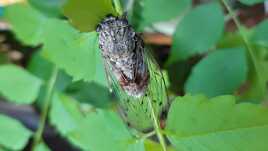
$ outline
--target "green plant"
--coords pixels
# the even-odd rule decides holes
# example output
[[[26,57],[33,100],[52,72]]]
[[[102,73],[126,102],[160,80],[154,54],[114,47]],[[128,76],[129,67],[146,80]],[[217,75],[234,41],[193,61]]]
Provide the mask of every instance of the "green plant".
[[[242,24],[227,0],[216,1],[192,7],[192,0],[136,0],[128,11],[129,19],[136,30],[143,32],[148,28],[156,30],[154,24],[179,17],[179,21],[173,35],[169,58],[164,63],[164,70],[168,69],[169,81],[167,76],[163,76],[155,62],[151,62],[151,75],[156,76],[156,81],[151,81],[151,95],[141,103],[134,99],[126,102],[125,96],[114,97],[109,92],[103,64],[98,45],[98,35],[95,30],[96,26],[106,15],[111,14],[116,16],[124,14],[119,0],[98,0],[94,1],[82,0],[58,0],[45,2],[41,0],[30,0],[5,7],[2,20],[8,22],[11,30],[22,44],[34,47],[35,51],[31,56],[25,69],[4,60],[0,65],[0,96],[15,104],[31,105],[41,110],[39,126],[37,131],[33,133],[16,120],[0,113],[0,150],[23,150],[32,136],[31,151],[45,151],[49,150],[42,138],[45,122],[53,125],[60,134],[71,143],[82,150],[89,151],[186,151],[268,151],[268,144],[264,141],[268,139],[268,108],[261,104],[268,99],[267,91],[268,73],[268,21],[264,20],[256,26],[248,28]],[[187,75],[182,85],[176,85],[171,76],[174,72],[173,64],[181,66],[187,64],[187,69],[177,67],[178,75]],[[121,108],[128,113],[127,120],[131,127],[120,117],[116,107],[120,99],[125,108]],[[228,32],[226,22],[229,19],[233,20],[237,28],[236,32]],[[166,90],[164,86],[180,88],[185,92],[185,96],[177,96],[175,91],[171,89]],[[265,0],[240,0],[242,4],[253,5]],[[197,63],[188,65],[188,61],[197,58]],[[166,110],[167,117],[160,117],[163,110]],[[170,100],[166,100],[166,95],[170,95]],[[170,103],[170,107],[162,107]],[[163,83],[163,77],[168,84]],[[157,141],[151,138],[157,136]],[[148,45],[147,49],[154,48]],[[184,77],[175,77],[179,79]]]

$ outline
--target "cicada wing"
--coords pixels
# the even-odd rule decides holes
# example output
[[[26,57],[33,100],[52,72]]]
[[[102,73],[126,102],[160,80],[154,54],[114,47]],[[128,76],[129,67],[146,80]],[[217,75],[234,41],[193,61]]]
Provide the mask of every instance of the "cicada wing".
[[[119,104],[118,109],[123,120],[134,128],[141,130],[147,129],[151,127],[151,122],[147,122],[149,121],[147,120],[151,118],[146,116],[148,116],[147,112],[148,112],[143,104],[145,102],[146,98],[142,97],[140,98],[136,98],[132,96],[129,96],[121,87],[114,74],[113,73],[112,66],[107,62],[105,62],[105,64],[106,76],[109,82],[108,82],[113,92],[119,100]]]
[[[149,84],[144,96],[138,98],[136,97],[130,96],[124,92],[118,83],[119,82],[115,83],[114,87],[116,91],[116,93],[120,101],[120,110],[122,114],[122,116],[129,125],[141,131],[145,131],[149,130],[153,128],[151,113],[150,109],[149,108],[149,101],[152,101],[153,106],[154,110],[156,113],[156,115],[160,116],[163,110],[167,107],[168,103],[168,99],[165,84],[164,77],[163,79],[162,74],[156,63],[153,59],[148,53],[144,53],[144,59],[145,59],[149,69],[150,77]]]
[[[169,104],[169,100],[167,91],[166,82],[164,78],[163,74],[158,64],[154,58],[149,51],[146,51],[146,60],[148,64],[149,70],[151,76],[150,83],[148,88],[148,92],[151,100],[152,100],[152,104],[156,115],[160,116],[162,112],[166,110],[168,108]]]

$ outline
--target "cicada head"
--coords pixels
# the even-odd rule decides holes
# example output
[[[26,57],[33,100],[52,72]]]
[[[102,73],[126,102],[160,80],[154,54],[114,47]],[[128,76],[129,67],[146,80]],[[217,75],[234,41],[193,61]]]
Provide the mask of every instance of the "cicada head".
[[[134,42],[135,37],[135,33],[133,29],[129,24],[126,18],[122,17],[116,17],[110,16],[106,18],[98,25],[97,30],[98,34],[99,32],[99,45],[103,52],[103,53],[107,53],[112,54],[116,57],[129,55],[129,52],[133,51],[135,48],[135,40]]]

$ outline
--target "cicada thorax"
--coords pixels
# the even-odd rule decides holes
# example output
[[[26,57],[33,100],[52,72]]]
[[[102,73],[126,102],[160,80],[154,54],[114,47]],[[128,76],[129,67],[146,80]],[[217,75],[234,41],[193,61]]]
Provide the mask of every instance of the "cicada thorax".
[[[146,89],[148,85],[148,81],[150,76],[149,74],[148,67],[144,59],[144,45],[142,39],[135,33],[133,29],[125,18],[121,18],[115,17],[110,16],[103,20],[99,25],[97,29],[99,33],[99,44],[103,58],[108,65],[110,69],[119,83],[122,89],[130,96],[139,97],[143,96]]]

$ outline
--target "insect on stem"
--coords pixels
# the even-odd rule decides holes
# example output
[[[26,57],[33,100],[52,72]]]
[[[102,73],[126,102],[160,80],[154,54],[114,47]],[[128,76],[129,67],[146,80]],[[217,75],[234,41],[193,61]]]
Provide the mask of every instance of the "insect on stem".
[[[137,117],[141,116],[141,119],[146,119],[146,120],[139,122],[139,118],[132,118],[132,122],[130,119],[130,125],[135,127],[136,125],[139,129],[148,128],[154,126],[155,132],[164,151],[168,150],[167,149],[164,137],[161,133],[160,124],[159,126],[158,116],[165,105],[165,98],[163,98],[164,94],[159,93],[167,89],[162,89],[165,84],[162,74],[154,74],[154,70],[158,70],[154,64],[155,64],[150,56],[146,54],[144,43],[142,38],[129,23],[126,17],[122,15],[121,5],[119,0],[113,0],[116,10],[122,16],[108,16],[100,22],[96,30],[99,34],[99,45],[104,63],[107,71],[108,79],[113,79],[116,92],[118,94],[126,113],[130,118],[134,116]],[[149,101],[145,103],[142,101]],[[158,93],[157,90],[161,90]],[[156,100],[159,100],[158,104]]]

